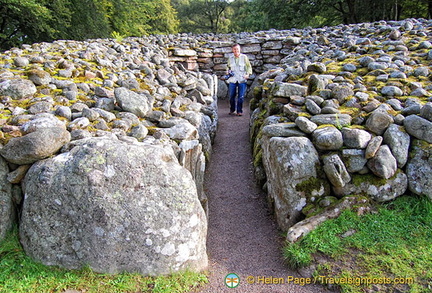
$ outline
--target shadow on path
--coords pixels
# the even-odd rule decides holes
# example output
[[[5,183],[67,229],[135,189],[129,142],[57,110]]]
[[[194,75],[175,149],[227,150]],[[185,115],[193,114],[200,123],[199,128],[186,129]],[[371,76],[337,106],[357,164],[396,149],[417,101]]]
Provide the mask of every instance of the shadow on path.
[[[244,106],[245,115],[241,117],[228,115],[229,109],[228,101],[222,99],[218,104],[219,122],[210,163],[207,167],[205,182],[205,190],[209,200],[209,225],[207,245],[209,257],[209,284],[197,291],[203,293],[238,292],[246,293],[251,292],[310,293],[327,292],[323,287],[316,285],[310,285],[302,286],[294,284],[287,284],[286,280],[289,276],[300,277],[298,273],[289,269],[283,262],[282,250],[283,238],[267,206],[266,195],[256,186],[253,171],[251,149],[249,138],[249,106],[247,101]],[[228,288],[224,283],[225,276],[230,273],[236,273],[240,278],[240,285],[235,288]],[[284,284],[257,284],[258,277],[284,278]],[[254,276],[255,284],[250,284],[246,281],[248,276]]]

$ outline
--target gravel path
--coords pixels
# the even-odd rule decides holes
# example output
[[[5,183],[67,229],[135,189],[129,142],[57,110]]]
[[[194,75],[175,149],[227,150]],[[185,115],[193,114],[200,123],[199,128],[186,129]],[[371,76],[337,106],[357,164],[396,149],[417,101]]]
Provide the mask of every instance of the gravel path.
[[[206,293],[234,292],[249,293],[255,292],[296,293],[311,293],[328,292],[321,286],[312,284],[303,286],[287,282],[288,277],[302,277],[296,272],[291,270],[283,263],[281,250],[283,239],[267,206],[265,195],[254,183],[252,160],[249,138],[249,106],[247,102],[244,107],[245,113],[242,117],[228,115],[229,110],[228,101],[222,99],[219,103],[219,123],[210,164],[207,167],[205,183],[206,193],[209,199],[209,226],[207,243],[209,258],[209,283],[195,292]],[[240,278],[240,285],[235,288],[228,288],[223,281],[229,273],[236,273]],[[285,284],[256,284],[260,277],[283,278]],[[248,284],[248,276],[253,276],[254,284]]]

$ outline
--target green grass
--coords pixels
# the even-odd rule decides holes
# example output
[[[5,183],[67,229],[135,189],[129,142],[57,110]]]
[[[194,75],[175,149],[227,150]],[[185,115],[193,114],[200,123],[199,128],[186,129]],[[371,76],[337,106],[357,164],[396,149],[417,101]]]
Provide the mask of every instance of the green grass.
[[[24,292],[29,293],[34,292],[41,293],[62,292],[67,289],[72,289],[88,293],[99,292],[104,293],[153,292],[157,293],[170,292],[189,292],[192,288],[200,286],[207,282],[207,277],[203,274],[189,272],[177,273],[169,276],[153,277],[147,277],[132,273],[123,273],[114,275],[94,273],[90,268],[84,268],[80,270],[67,270],[56,267],[51,267],[35,262],[25,254],[18,240],[17,230],[15,229],[0,245],[0,292],[17,293]]]
[[[432,202],[425,197],[409,196],[403,196],[390,203],[380,206],[376,213],[359,216],[351,211],[344,212],[339,218],[327,221],[298,242],[293,244],[287,244],[284,250],[284,255],[288,264],[293,268],[307,266],[319,258],[326,259],[325,265],[318,265],[316,274],[340,279],[344,277],[349,278],[363,277],[376,278],[387,278],[392,281],[396,278],[403,278],[407,284],[400,285],[392,284],[375,284],[374,286],[379,288],[379,292],[392,292],[396,288],[404,292],[432,292]],[[365,288],[371,288],[372,284],[341,284],[342,292],[364,292]],[[341,236],[348,231],[354,232],[351,236]]]

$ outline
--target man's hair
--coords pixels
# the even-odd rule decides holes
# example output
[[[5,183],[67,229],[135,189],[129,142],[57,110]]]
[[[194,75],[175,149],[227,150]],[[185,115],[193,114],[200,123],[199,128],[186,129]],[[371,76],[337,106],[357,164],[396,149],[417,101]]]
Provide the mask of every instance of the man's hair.
[[[232,48],[237,46],[240,47],[240,44],[236,43],[235,43],[231,46]]]

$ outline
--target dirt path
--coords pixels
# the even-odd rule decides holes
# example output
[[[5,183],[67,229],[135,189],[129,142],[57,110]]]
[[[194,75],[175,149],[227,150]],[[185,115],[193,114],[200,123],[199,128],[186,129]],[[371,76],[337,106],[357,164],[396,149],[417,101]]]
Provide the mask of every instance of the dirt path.
[[[253,169],[249,138],[249,106],[247,102],[244,107],[245,115],[241,117],[228,115],[229,109],[227,100],[221,100],[219,104],[219,123],[212,154],[211,162],[207,167],[205,183],[206,193],[209,199],[209,227],[207,244],[209,257],[209,284],[197,291],[201,293],[239,292],[244,293],[252,292],[301,293],[312,293],[327,292],[323,287],[314,284],[302,286],[286,282],[288,277],[302,277],[296,272],[291,270],[283,263],[281,250],[283,239],[267,207],[265,195],[254,183]],[[235,288],[228,288],[223,281],[229,273],[236,273],[240,278],[240,285]],[[284,284],[256,284],[260,277],[284,278]],[[250,285],[247,281],[249,276],[253,276],[255,283]]]

